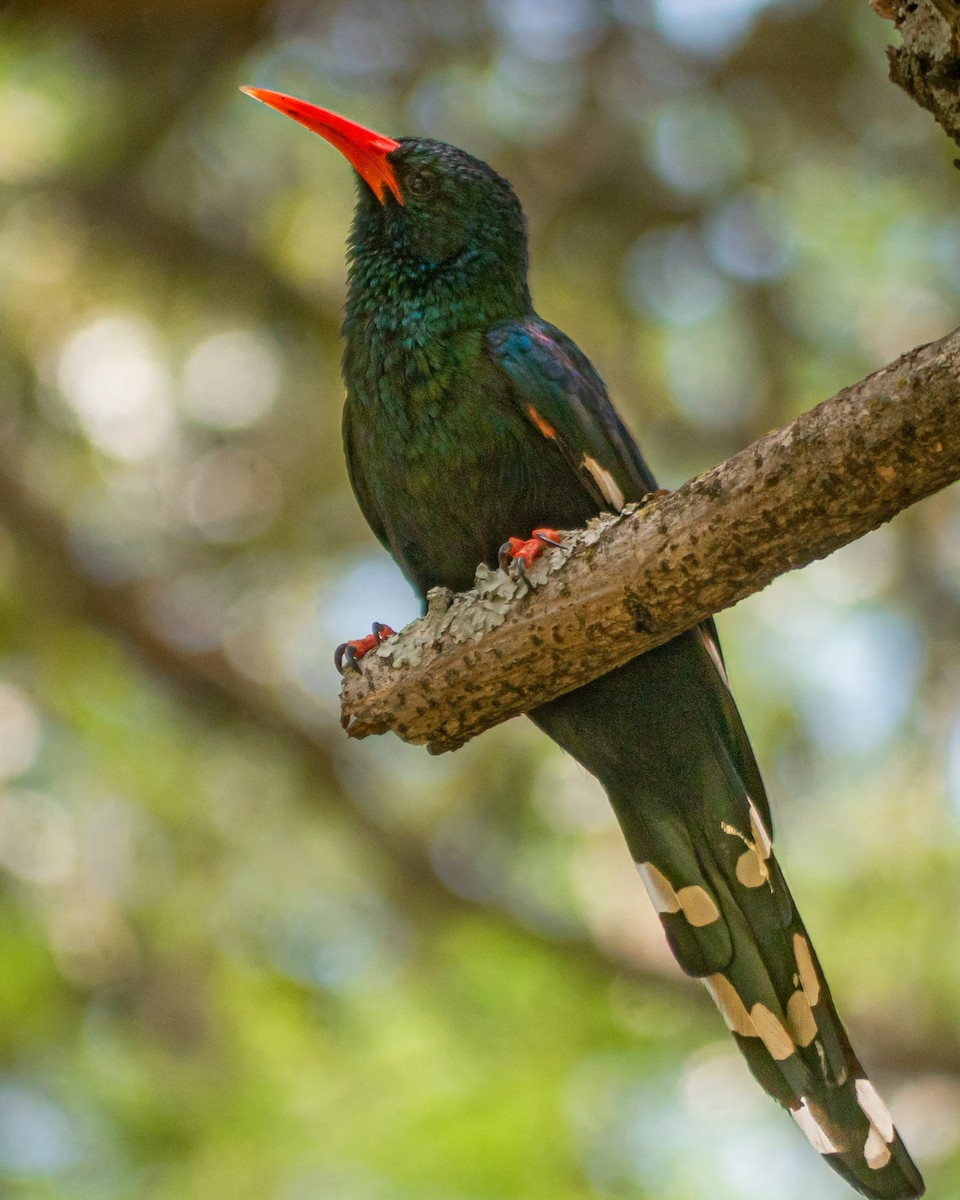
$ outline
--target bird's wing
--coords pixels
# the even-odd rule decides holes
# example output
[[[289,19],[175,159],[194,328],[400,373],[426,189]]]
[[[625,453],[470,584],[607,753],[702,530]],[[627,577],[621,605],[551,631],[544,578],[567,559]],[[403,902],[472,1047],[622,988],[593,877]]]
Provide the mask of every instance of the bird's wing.
[[[495,325],[487,334],[488,352],[514,385],[516,397],[532,426],[560,449],[575,474],[595,500],[599,509],[621,509],[626,501],[637,501],[656,489],[656,483],[637,446],[609,400],[605,387],[592,365],[575,343],[557,328],[535,317]]]
[[[605,385],[588,358],[565,333],[537,316],[496,325],[487,333],[488,352],[512,382],[516,400],[535,430],[558,447],[582,486],[591,493],[599,509],[621,508],[625,502],[638,501],[657,489],[657,483],[632,436],[609,399]],[[695,634],[716,671],[704,670],[705,682],[723,713],[729,736],[730,751],[749,794],[753,796],[768,828],[773,825],[768,803],[750,744],[730,692],[715,622],[711,619],[698,625]]]
[[[371,489],[369,473],[363,467],[371,452],[369,431],[365,430],[363,421],[358,421],[355,405],[349,399],[343,408],[342,425],[342,435],[348,476],[360,509],[367,523],[378,540],[388,551],[392,551],[382,512]]]

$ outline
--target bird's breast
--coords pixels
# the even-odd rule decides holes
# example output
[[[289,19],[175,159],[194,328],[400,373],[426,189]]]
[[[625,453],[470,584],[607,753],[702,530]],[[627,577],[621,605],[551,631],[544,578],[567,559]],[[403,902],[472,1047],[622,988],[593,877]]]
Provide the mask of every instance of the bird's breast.
[[[429,345],[398,346],[396,338],[368,341],[359,348],[348,346],[345,362],[347,398],[344,426],[348,465],[355,492],[368,520],[419,591],[442,585],[459,591],[471,586],[479,562],[495,562],[498,548],[511,534],[527,535],[538,524],[578,524],[584,517],[571,509],[569,480],[556,452],[537,436],[513,397],[510,383],[485,353],[482,331],[472,331]]]

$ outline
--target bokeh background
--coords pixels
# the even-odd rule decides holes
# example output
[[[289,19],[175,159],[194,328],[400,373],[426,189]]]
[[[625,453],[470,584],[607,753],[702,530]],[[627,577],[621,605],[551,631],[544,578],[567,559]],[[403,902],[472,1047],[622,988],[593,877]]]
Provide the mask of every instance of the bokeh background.
[[[537,305],[595,358],[665,485],[674,485],[960,319],[960,187],[951,144],[886,78],[884,44],[894,31],[861,0],[165,0],[25,0],[0,16],[0,1196],[32,1200],[570,1200],[576,1198],[782,1200],[849,1195],[782,1112],[752,1084],[708,999],[674,970],[598,786],[521,720],[437,760],[387,737],[352,745],[340,731],[332,647],[380,618],[398,626],[416,613],[411,593],[361,522],[342,465],[337,337],[353,186],[347,166],[328,145],[236,92],[243,82],[294,92],[393,134],[430,133],[488,158],[516,184],[530,218]],[[960,500],[952,488],[823,563],[783,579],[720,620],[735,689],[771,790],[784,864],[862,1056],[885,1091],[937,1197],[960,1196]]]

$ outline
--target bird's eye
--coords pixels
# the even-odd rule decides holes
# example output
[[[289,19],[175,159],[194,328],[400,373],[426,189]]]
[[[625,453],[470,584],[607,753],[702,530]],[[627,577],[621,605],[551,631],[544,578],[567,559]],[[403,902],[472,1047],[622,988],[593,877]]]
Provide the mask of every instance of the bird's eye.
[[[420,172],[412,176],[407,185],[406,190],[412,195],[420,197],[426,196],[432,192],[434,188],[434,180],[431,174],[427,172]]]

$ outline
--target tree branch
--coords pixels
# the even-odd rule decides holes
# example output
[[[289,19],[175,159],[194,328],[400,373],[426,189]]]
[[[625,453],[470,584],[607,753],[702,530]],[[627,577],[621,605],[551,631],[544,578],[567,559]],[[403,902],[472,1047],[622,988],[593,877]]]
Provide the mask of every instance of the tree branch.
[[[590,681],[768,585],[777,576],[826,555],[891,519],[897,512],[960,477],[960,330],[919,348],[773,432],[665,498],[605,519],[567,538],[568,552],[550,551],[530,575],[536,587],[481,567],[475,590],[456,597],[439,589],[432,592],[428,614],[362,661],[360,673],[346,676],[341,696],[343,724],[354,738],[391,729],[407,741],[427,744],[434,753],[455,748],[479,732]]]
[[[896,0],[870,0],[879,15],[893,20],[901,36],[901,46],[887,48],[891,80],[903,89],[917,104],[931,112],[948,135],[960,146],[960,4],[955,0],[920,0],[903,4]]]

